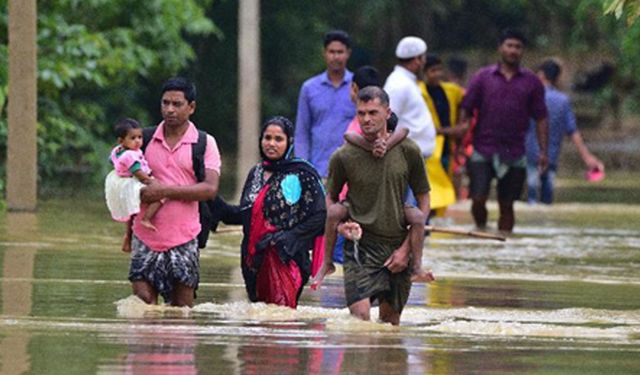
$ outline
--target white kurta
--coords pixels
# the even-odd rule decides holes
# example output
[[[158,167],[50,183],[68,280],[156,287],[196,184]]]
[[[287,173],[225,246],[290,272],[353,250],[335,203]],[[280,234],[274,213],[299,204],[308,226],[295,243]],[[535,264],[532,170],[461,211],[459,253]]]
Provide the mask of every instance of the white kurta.
[[[404,128],[408,129],[409,133],[408,137],[418,144],[424,158],[430,157],[434,151],[436,134],[433,120],[426,104],[422,96],[417,82],[417,78],[415,74],[403,67],[396,65],[393,72],[389,76],[385,82],[384,89],[388,94],[390,98],[390,105],[391,109],[398,117],[398,128]]]

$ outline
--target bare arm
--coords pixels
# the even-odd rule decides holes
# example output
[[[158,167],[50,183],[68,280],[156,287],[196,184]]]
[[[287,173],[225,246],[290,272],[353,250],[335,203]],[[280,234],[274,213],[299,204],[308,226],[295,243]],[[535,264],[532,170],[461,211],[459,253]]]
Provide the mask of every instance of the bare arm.
[[[384,264],[392,273],[402,272],[408,265],[410,257],[411,249],[410,239],[412,233],[408,232],[407,235],[399,248],[394,251]],[[418,209],[423,213],[425,218],[428,217],[430,210],[430,196],[428,192],[427,193],[417,194],[416,199],[418,202]]]
[[[398,128],[386,139],[378,139],[373,143],[368,141],[361,135],[354,132],[347,132],[344,136],[345,140],[351,144],[373,153],[374,156],[380,158],[384,156],[386,152],[394,147],[401,142],[408,136],[409,130],[405,128]]]
[[[604,164],[588,150],[579,131],[576,131],[571,134],[571,139],[574,144],[578,150],[579,153],[586,166],[591,169],[596,169],[604,171]]]
[[[219,180],[219,176],[217,172],[211,169],[205,169],[205,177],[204,181],[192,185],[180,186],[165,185],[152,180],[152,182],[141,190],[141,200],[146,203],[150,203],[164,199],[192,201],[203,201],[212,199],[218,194]]]
[[[346,208],[340,206],[338,202],[339,196],[334,192],[332,193],[333,189],[329,186],[329,191],[325,198],[326,209],[327,214],[325,224],[325,242],[323,262],[322,266],[313,280],[310,287],[315,290],[319,288],[326,276],[335,272],[335,267],[333,263],[333,253],[336,237],[336,232],[343,234],[346,238],[350,238],[345,232],[353,233],[352,231],[359,231],[357,236],[361,235],[361,230],[358,224],[353,222],[342,223],[343,217],[338,218],[334,215],[342,210],[346,211]],[[330,166],[330,174],[332,169]],[[348,213],[344,213],[348,216]],[[335,221],[341,221],[338,223]]]
[[[466,123],[462,124],[459,122],[456,126],[443,128],[441,127],[436,129],[436,133],[440,135],[444,135],[454,137],[457,139],[462,139],[466,133],[468,129],[469,125],[467,120]]]
[[[363,136],[357,133],[353,132],[346,132],[344,135],[344,139],[349,143],[353,145],[361,148],[368,151],[373,151],[374,145],[370,142],[366,140]]]
[[[418,203],[418,209],[426,216],[424,217],[428,217],[430,213],[430,195],[427,191],[427,193],[418,194],[416,195],[416,199]]]
[[[386,143],[387,150],[389,150],[404,140],[408,135],[409,134],[409,130],[405,128],[398,128],[394,131],[393,131],[387,140]]]
[[[536,133],[539,145],[539,154],[538,167],[541,171],[545,171],[548,166],[548,121],[546,117],[536,121]]]
[[[133,173],[133,174],[135,178],[136,178],[142,183],[146,185],[150,184],[152,179],[152,177],[140,169]]]
[[[466,157],[464,153],[464,148],[459,146],[470,129],[470,122],[472,117],[470,111],[460,107],[459,118],[455,128],[459,132],[452,136],[456,137],[456,145],[455,150],[454,159],[459,160],[464,160]]]
[[[460,139],[464,138],[470,127],[470,121],[472,116],[469,110],[460,107],[459,114],[459,118],[457,124],[453,127],[436,129],[441,134],[454,136]]]

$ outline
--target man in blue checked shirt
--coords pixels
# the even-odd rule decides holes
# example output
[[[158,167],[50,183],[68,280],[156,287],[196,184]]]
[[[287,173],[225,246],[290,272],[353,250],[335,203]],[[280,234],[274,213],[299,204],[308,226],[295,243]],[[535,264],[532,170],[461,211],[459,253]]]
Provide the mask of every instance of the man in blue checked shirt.
[[[526,139],[527,169],[528,203],[533,204],[540,202],[547,204],[551,204],[553,200],[553,194],[554,184],[562,143],[565,135],[569,136],[576,147],[583,161],[589,170],[594,170],[604,172],[604,164],[588,150],[576,125],[576,119],[572,109],[569,97],[558,89],[558,80],[561,73],[561,66],[553,60],[545,60],[536,71],[545,88],[545,100],[549,118],[549,134],[548,147],[549,167],[541,174],[536,165],[539,155],[539,150],[535,128],[535,124],[531,124]]]
[[[298,103],[295,134],[295,152],[296,156],[310,161],[318,171],[322,178],[326,180],[328,163],[332,153],[344,143],[343,136],[348,125],[355,115],[355,107],[350,98],[351,81],[353,74],[346,68],[347,62],[351,54],[351,41],[349,35],[343,31],[337,30],[325,33],[323,55],[326,63],[327,69],[323,72],[305,81],[301,88]]]

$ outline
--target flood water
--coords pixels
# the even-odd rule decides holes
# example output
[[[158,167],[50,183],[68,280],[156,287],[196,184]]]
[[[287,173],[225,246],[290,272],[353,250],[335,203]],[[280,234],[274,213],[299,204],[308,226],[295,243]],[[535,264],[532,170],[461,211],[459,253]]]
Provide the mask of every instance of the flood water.
[[[123,227],[110,221],[102,202],[43,201],[37,214],[0,213],[0,373],[5,374],[361,374],[505,374],[640,374],[640,206],[560,204],[551,208],[517,206],[518,222],[514,236],[503,242],[457,236],[433,234],[425,247],[425,265],[433,269],[438,281],[430,285],[415,284],[399,328],[373,322],[360,322],[350,317],[345,307],[340,274],[331,277],[320,291],[305,290],[298,310],[247,303],[239,267],[239,234],[215,235],[201,254],[201,282],[196,306],[191,309],[146,306],[131,295],[127,278],[128,256],[119,250]],[[449,226],[471,229],[466,205],[450,210]]]

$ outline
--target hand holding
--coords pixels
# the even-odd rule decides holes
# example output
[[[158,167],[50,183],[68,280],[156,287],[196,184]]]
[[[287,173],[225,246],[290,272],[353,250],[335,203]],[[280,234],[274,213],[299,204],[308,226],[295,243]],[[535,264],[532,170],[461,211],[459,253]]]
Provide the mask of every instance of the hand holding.
[[[403,245],[399,248],[394,251],[384,264],[384,268],[385,267],[392,273],[397,273],[402,271],[408,267],[409,261],[409,249]]]
[[[590,156],[585,159],[585,163],[590,170],[596,170],[604,172],[605,168],[604,165],[601,160],[592,155],[588,155]]]
[[[164,191],[165,185],[161,184],[155,179],[150,179],[149,184],[144,186],[140,191],[140,198],[142,202],[147,203],[152,203],[161,200],[166,197],[164,195]]]
[[[339,224],[337,230],[338,233],[347,239],[353,241],[361,238],[362,234],[362,229],[358,223],[352,221],[348,221]]]
[[[374,141],[373,148],[372,152],[374,156],[374,157],[381,158],[386,154],[387,148],[387,143],[385,139],[377,139]]]

